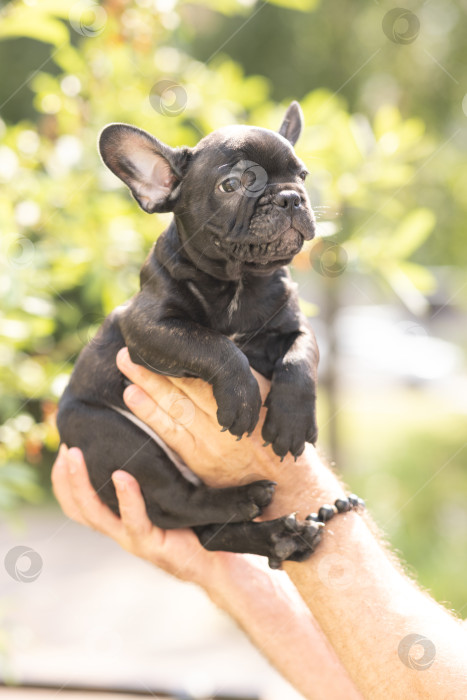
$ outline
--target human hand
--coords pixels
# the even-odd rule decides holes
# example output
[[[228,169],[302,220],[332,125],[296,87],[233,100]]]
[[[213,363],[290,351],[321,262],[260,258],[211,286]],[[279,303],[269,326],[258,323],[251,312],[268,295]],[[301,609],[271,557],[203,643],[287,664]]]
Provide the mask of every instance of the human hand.
[[[273,501],[260,519],[269,519],[294,512],[303,518],[332,497],[332,503],[336,498],[344,495],[341,487],[332,473],[324,467],[312,445],[307,444],[304,453],[295,461],[289,453],[282,462],[270,447],[264,447],[261,432],[267,409],[261,408],[259,423],[250,438],[244,437],[239,441],[228,432],[222,432],[216,417],[217,407],[211,386],[197,378],[176,378],[160,375],[132,362],[127,349],[123,347],[117,355],[117,366],[133,383],[124,390],[123,398],[129,409],[160,436],[202,480],[210,486],[221,487],[245,483],[264,478],[271,479],[278,483]],[[270,382],[252,370],[258,382],[263,404],[269,391]],[[317,496],[312,502],[309,498],[310,491]],[[303,493],[309,494],[304,501]]]
[[[138,483],[134,477],[124,470],[116,470],[112,476],[119,504],[120,518],[101,502],[90,482],[83,455],[77,447],[69,449],[62,444],[52,469],[51,475],[54,494],[62,509],[69,518],[111,537],[129,552],[163,569],[178,578],[199,584],[214,597],[218,596],[220,588],[225,587],[226,574],[238,581],[268,576],[279,579],[280,573],[270,570],[265,559],[252,555],[241,555],[225,552],[209,552],[201,546],[192,529],[164,530],[154,526],[147,516],[145,503]],[[224,583],[220,586],[221,577]]]
[[[271,449],[263,449],[260,427],[266,412],[262,407],[259,424],[251,438],[243,437],[240,441],[228,431],[222,432],[217,419],[217,406],[212,387],[201,379],[187,378],[180,379],[157,374],[131,361],[128,351],[125,347],[117,354],[117,366],[132,381],[132,385],[125,389],[124,400],[130,410],[162,437],[169,446],[176,451],[185,463],[210,486],[226,486],[238,484],[240,480],[260,471],[261,466],[266,467],[275,456]],[[269,382],[262,376],[253,372],[258,382],[263,403],[269,391]]]
[[[91,485],[83,456],[80,450],[74,447],[70,449],[62,445],[52,469],[52,481],[54,493],[65,514],[71,519],[88,526],[116,540],[123,548],[137,556],[147,560],[181,579],[188,580],[204,585],[206,572],[213,571],[214,560],[217,553],[210,553],[202,547],[193,531],[185,529],[165,531],[153,525],[146,514],[146,509],[139,485],[135,478],[126,471],[116,470],[112,476],[117,495],[121,517],[120,518],[102,503]]]

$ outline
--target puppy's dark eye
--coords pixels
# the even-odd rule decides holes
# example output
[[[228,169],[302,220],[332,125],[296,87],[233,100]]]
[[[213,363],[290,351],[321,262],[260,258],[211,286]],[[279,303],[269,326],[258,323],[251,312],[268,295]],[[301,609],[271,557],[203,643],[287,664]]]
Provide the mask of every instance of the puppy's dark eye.
[[[219,189],[223,192],[229,193],[234,191],[239,188],[241,183],[239,178],[234,177],[227,178],[219,184]]]
[[[309,174],[308,171],[304,170],[300,172],[299,177],[303,180],[305,180],[308,174]]]

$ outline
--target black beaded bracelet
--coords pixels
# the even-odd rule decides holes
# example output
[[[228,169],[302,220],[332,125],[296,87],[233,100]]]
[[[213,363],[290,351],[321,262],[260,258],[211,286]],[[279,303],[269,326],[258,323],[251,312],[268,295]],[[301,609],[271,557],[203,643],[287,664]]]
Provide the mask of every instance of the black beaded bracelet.
[[[298,523],[294,514],[287,516],[284,523],[287,529],[292,533],[296,534],[304,542],[306,546],[297,551],[288,554],[288,556],[269,556],[269,566],[274,569],[280,568],[285,559],[293,561],[303,561],[309,557],[314,552],[321,541],[326,522],[333,518],[337,513],[344,513],[361,508],[365,508],[365,502],[353,493],[347,497],[335,499],[334,505],[325,504],[319,508],[318,513],[311,513],[305,519],[305,523]]]
[[[306,517],[306,520],[310,520],[319,523],[323,524],[332,519],[336,514],[348,512],[354,509],[361,508],[365,508],[365,502],[355,494],[351,494],[345,498],[339,498],[335,500],[334,505],[325,504],[320,507],[318,513],[312,513]]]

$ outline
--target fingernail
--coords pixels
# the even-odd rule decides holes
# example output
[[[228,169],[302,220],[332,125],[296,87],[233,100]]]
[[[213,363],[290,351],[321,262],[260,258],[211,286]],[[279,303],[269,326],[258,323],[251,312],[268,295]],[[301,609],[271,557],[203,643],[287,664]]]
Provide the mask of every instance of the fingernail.
[[[117,364],[124,364],[128,361],[129,357],[129,352],[127,347],[122,347],[118,352],[116,356]]]
[[[128,480],[125,474],[117,471],[112,474],[112,480],[116,489],[120,492],[123,492],[127,490]]]
[[[78,467],[79,461],[79,453],[77,448],[71,448],[68,452],[68,466],[70,474],[75,474]]]
[[[56,455],[60,458],[64,458],[66,456],[68,449],[65,443],[61,443],[59,447],[58,455]]]
[[[127,404],[137,405],[143,402],[145,398],[144,392],[137,386],[132,384],[125,389],[123,395],[124,399]]]
[[[117,491],[122,492],[126,491],[127,485],[125,480],[118,477],[112,477],[113,482],[115,487]]]

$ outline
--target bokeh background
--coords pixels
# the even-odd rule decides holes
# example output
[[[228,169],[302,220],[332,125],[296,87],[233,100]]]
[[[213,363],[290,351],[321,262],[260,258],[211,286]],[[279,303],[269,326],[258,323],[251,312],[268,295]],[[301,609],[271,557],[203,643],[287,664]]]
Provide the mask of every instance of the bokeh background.
[[[207,132],[230,123],[249,123],[277,129],[290,99],[300,100],[307,125],[296,149],[311,171],[306,184],[318,219],[318,237],[297,257],[293,269],[304,307],[316,331],[322,352],[319,401],[320,449],[361,496],[419,583],[463,616],[467,613],[467,429],[467,277],[467,167],[466,0],[406,1],[403,9],[383,0],[365,3],[342,0],[203,0],[191,3],[181,0],[16,0],[0,3],[0,423],[0,507],[3,524],[2,557],[18,542],[31,546],[40,531],[54,573],[47,585],[59,587],[60,560],[49,532],[59,515],[50,490],[50,470],[58,444],[54,420],[57,403],[78,354],[108,312],[136,292],[140,266],[153,240],[165,227],[171,215],[145,215],[123,187],[101,164],[96,151],[97,134],[107,122],[124,121],[143,127],[171,145],[194,144]],[[46,614],[37,625],[18,611],[24,603],[31,616],[32,594],[46,578],[47,564],[33,587],[3,569],[6,594],[0,600],[4,616],[0,645],[6,678],[21,680],[50,618]],[[75,566],[89,566],[75,526],[71,526]],[[107,547],[92,533],[85,536],[93,570],[100,568],[96,547]],[[92,639],[87,648],[95,655],[110,653]],[[135,586],[151,573],[144,567],[135,573]],[[15,667],[17,654],[28,661]],[[162,579],[169,592],[176,585]]]

